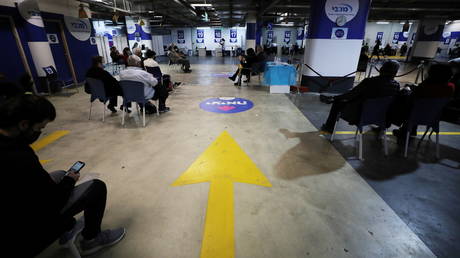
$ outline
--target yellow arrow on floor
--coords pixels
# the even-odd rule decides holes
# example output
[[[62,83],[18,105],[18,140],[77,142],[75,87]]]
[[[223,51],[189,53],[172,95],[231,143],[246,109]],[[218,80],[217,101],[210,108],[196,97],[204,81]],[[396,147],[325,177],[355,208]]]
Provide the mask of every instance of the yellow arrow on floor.
[[[43,137],[43,138],[30,145],[31,147],[34,151],[37,151],[43,148],[51,143],[68,134],[71,131],[65,130],[58,130],[60,131],[56,131],[47,136]],[[40,160],[40,163],[43,165],[51,161],[52,160]]]
[[[246,153],[241,148],[228,132],[224,131],[171,186],[178,186],[197,183],[210,182],[210,188],[208,198],[208,205],[201,251],[201,258],[233,258],[235,253],[234,238],[234,213],[233,182],[261,185],[267,187],[271,187],[271,184]]]

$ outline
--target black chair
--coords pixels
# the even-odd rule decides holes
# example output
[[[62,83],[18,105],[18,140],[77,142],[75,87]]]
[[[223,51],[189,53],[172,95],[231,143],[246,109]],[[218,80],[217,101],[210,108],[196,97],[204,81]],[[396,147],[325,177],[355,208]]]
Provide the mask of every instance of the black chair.
[[[408,148],[409,138],[411,130],[415,128],[419,125],[426,125],[426,130],[424,134],[420,140],[419,144],[425,137],[430,128],[436,133],[436,158],[439,159],[439,124],[441,117],[443,108],[447,105],[451,99],[449,98],[421,98],[415,100],[411,110],[409,118],[406,127],[405,125],[406,131],[401,133],[406,133],[406,140],[405,144],[404,157],[407,157],[408,152]]]
[[[355,136],[355,140],[359,136],[358,156],[361,161],[363,159],[362,154],[363,136],[362,138],[363,130],[363,126],[373,125],[377,125],[384,130],[383,138],[384,136],[384,152],[386,157],[388,154],[388,149],[386,131],[386,118],[387,112],[394,98],[390,96],[389,97],[375,98],[366,100],[362,105],[361,109],[361,113],[359,121],[353,125],[357,126]],[[333,141],[336,130],[337,123],[341,119],[343,114],[339,113],[337,120],[334,126],[333,132],[330,140]]]

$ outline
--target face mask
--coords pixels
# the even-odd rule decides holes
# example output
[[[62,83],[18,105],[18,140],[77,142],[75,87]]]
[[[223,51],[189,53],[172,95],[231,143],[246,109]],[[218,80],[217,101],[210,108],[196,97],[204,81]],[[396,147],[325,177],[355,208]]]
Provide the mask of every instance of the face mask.
[[[27,144],[29,145],[33,143],[38,139],[42,132],[40,131],[35,131],[31,128],[30,127],[27,131],[23,131],[18,137]]]

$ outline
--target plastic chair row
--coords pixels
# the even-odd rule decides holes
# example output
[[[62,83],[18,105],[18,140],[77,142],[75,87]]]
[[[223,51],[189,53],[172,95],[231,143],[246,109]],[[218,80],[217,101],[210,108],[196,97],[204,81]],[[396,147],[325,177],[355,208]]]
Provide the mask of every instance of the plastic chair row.
[[[136,106],[139,114],[139,106],[141,106],[143,110],[143,126],[145,127],[146,123],[145,116],[145,106],[149,100],[146,100],[144,96],[144,85],[142,82],[125,80],[122,80],[119,82],[123,92],[123,106],[122,125],[124,125],[125,119],[125,112],[126,114],[128,104],[134,102],[137,104]],[[91,119],[92,110],[92,106],[93,102],[97,99],[103,103],[103,114],[102,121],[104,122],[105,118],[105,114],[106,104],[109,99],[106,95],[103,82],[100,80],[92,78],[87,78],[86,80],[91,89],[89,120]],[[157,108],[157,114],[159,117],[159,111]]]
[[[404,155],[407,159],[409,138],[411,130],[416,128],[420,125],[426,126],[426,131],[419,143],[423,140],[430,128],[436,133],[436,158],[439,158],[439,124],[443,108],[451,100],[448,98],[421,98],[415,100],[411,110],[409,118],[407,122],[406,130],[403,132],[406,136]],[[355,137],[359,143],[357,147],[359,160],[363,160],[363,139],[362,135],[364,126],[375,125],[384,129],[384,152],[386,157],[388,154],[388,149],[386,131],[386,118],[388,110],[393,100],[393,97],[384,97],[382,98],[368,99],[363,104],[359,121],[355,126],[357,127]],[[339,113],[330,140],[333,141],[335,135],[337,123],[342,117],[342,113]]]

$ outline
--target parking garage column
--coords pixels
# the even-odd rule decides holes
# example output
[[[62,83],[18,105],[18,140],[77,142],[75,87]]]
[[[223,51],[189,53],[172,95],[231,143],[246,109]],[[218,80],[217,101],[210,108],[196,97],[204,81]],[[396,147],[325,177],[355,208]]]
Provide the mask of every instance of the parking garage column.
[[[38,77],[45,77],[46,74],[43,68],[51,66],[56,67],[46,33],[37,0],[26,0],[17,4],[18,11],[23,19],[20,25],[23,28],[27,42],[35,68]]]
[[[250,48],[253,48],[255,51],[256,42],[257,22],[256,12],[248,12],[246,22],[246,50]]]
[[[444,28],[445,24],[445,20],[437,19],[433,20],[424,20],[420,21],[415,37],[415,40],[412,46],[411,52],[409,53],[410,57],[410,60],[430,59],[435,57],[438,49]]]
[[[309,90],[316,92],[326,90],[330,92],[342,92],[352,88],[355,76],[355,74],[350,74],[356,71],[363,39],[365,34],[365,29],[371,0],[350,0],[346,1],[336,0],[312,0],[310,20],[308,28],[304,58],[304,63],[310,67],[302,66],[302,76],[301,85],[308,87]]]

